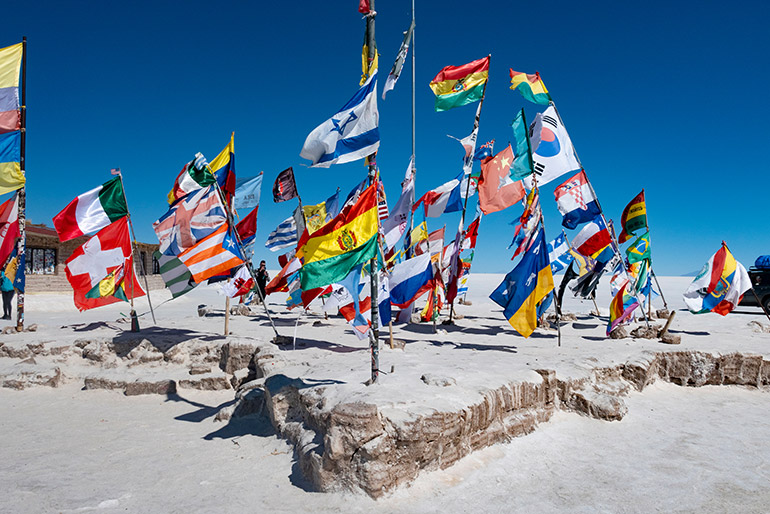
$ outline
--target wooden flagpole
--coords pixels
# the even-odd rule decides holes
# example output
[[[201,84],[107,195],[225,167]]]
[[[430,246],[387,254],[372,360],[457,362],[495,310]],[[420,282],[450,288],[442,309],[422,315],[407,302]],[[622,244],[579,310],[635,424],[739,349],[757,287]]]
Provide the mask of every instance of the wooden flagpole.
[[[26,73],[27,51],[27,39],[24,35],[22,43],[22,78],[20,117],[20,167],[22,175],[26,178],[26,168],[25,164],[26,150]],[[26,245],[26,187],[24,186],[18,190],[18,218],[20,237],[17,247],[17,253],[19,265],[25,261]],[[24,330],[24,305],[25,295],[24,291],[19,291],[17,297],[17,321],[16,330],[20,332]],[[20,271],[26,273],[25,268]]]

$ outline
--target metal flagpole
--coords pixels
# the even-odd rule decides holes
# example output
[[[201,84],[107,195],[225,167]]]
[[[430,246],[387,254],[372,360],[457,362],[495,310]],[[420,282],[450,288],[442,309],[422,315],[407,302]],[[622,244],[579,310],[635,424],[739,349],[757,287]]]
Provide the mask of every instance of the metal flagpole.
[[[649,269],[650,267],[650,273],[655,280],[660,292],[661,298],[663,301],[665,310],[668,310],[668,306],[659,283],[653,269],[650,258]],[[648,243],[651,248],[651,238],[650,231],[648,223],[648,217],[646,211],[646,195],[645,198],[645,227],[648,234]],[[649,300],[648,298],[649,307],[649,311],[650,315],[651,313],[652,289],[649,294]]]
[[[22,43],[22,79],[20,117],[20,167],[22,175],[26,178],[26,168],[25,164],[26,150],[26,73],[27,51],[27,39],[24,35]],[[18,218],[20,237],[17,247],[18,260],[19,264],[26,261],[25,257],[26,247],[26,232],[25,228],[26,212],[26,189],[24,185],[19,189],[18,196]],[[24,330],[24,305],[25,295],[24,291],[19,291],[17,297],[17,321],[16,330],[20,332]],[[21,272],[26,273],[25,268]]]
[[[133,305],[134,287],[134,282],[135,278],[133,265],[134,263],[134,257],[136,253],[134,247],[137,242],[127,202],[124,182],[122,176],[121,168],[116,168],[115,171],[119,178],[121,183],[121,188],[123,192],[124,201],[126,204],[127,214],[132,240],[131,248],[132,256],[132,260],[131,301],[132,311],[131,315],[132,319],[132,327],[133,325],[133,321],[136,316]],[[150,297],[150,293],[144,261],[140,256],[141,271],[144,279],[146,290],[146,294],[154,324],[157,324],[153,308]],[[136,322],[138,327],[138,318]]]

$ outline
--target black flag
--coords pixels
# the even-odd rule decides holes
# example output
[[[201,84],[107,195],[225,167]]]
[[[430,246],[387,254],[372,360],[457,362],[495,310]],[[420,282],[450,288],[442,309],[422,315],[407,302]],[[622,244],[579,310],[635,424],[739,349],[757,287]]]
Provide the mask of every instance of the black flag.
[[[285,201],[294,198],[298,196],[296,186],[294,175],[292,166],[278,174],[273,187],[273,198],[276,203]]]

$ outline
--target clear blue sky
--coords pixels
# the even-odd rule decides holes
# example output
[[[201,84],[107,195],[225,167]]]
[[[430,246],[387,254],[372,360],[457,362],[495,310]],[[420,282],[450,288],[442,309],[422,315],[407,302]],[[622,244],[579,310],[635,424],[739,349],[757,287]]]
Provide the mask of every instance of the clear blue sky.
[[[445,134],[464,138],[472,128],[474,105],[436,114],[428,82],[444,66],[461,64],[493,54],[479,140],[496,139],[498,152],[511,140],[510,120],[523,105],[530,120],[539,108],[509,89],[508,68],[542,74],[608,217],[618,220],[624,205],[642,189],[646,188],[655,269],[662,276],[697,271],[724,239],[746,267],[761,253],[770,253],[768,230],[768,103],[765,92],[770,79],[766,27],[770,9],[764,2],[658,2],[633,3],[427,2],[417,0],[417,196],[456,176],[461,167],[461,147]],[[261,246],[271,230],[290,213],[295,201],[273,204],[269,190],[278,171],[294,165],[304,203],[322,202],[339,185],[344,193],[366,176],[363,161],[320,170],[303,167],[299,152],[307,134],[344,104],[358,87],[364,25],[354,0],[327,2],[171,2],[138,0],[133,2],[33,1],[6,3],[0,47],[28,38],[28,144],[27,149],[28,217],[46,223],[73,198],[109,179],[111,166],[123,168],[129,204],[140,241],[156,241],[151,223],[166,211],[165,198],[179,169],[199,150],[211,160],[227,143],[231,130],[236,134],[236,167],[239,177],[265,172],[256,256],[277,267],[276,256]],[[411,69],[407,66],[398,85],[379,106],[382,141],[378,159],[391,206],[395,203],[411,151]],[[522,210],[517,206],[483,219],[474,266],[478,272],[510,271],[511,222]],[[410,20],[410,0],[379,1],[376,31],[383,83]],[[561,223],[552,194],[556,181],[541,190],[548,238],[556,237]],[[446,223],[448,234],[454,232],[459,216],[428,220],[432,230]]]

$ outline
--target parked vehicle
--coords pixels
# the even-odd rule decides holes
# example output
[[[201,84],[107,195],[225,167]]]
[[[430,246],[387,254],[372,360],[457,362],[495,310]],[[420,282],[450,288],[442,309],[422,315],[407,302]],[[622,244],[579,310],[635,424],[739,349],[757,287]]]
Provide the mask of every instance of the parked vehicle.
[[[770,312],[770,256],[760,256],[755,263],[748,271],[756,297],[751,291],[747,291],[740,303],[741,306],[764,306],[766,312]],[[759,299],[760,304],[757,301],[757,296]]]

